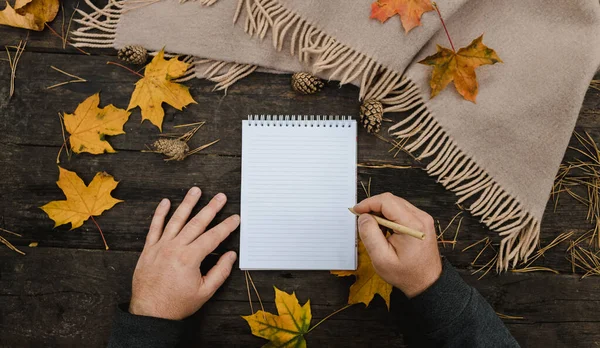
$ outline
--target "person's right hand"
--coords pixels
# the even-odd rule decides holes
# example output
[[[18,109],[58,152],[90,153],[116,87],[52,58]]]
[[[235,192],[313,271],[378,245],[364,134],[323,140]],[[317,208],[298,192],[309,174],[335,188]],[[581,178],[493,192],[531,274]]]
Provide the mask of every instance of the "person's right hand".
[[[371,259],[376,272],[386,281],[399,289],[409,298],[413,298],[427,289],[439,278],[442,268],[433,219],[430,215],[417,208],[405,200],[389,193],[385,193],[365,199],[353,208],[359,214],[358,225],[360,237]],[[381,215],[387,219],[425,233],[424,241],[404,234],[391,234],[387,239],[373,217],[367,214],[372,212]]]

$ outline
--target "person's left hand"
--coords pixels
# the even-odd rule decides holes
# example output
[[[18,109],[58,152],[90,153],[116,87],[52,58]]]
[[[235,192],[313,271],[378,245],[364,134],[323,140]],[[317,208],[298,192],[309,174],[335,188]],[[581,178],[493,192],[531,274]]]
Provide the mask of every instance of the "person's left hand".
[[[132,295],[129,310],[131,314],[175,320],[181,320],[193,314],[204,305],[224,282],[229,275],[236,259],[236,253],[232,250],[222,255],[215,266],[205,276],[200,273],[200,263],[233,231],[239,226],[239,215],[232,215],[210,230],[205,231],[209,224],[226,203],[226,195],[218,193],[203,209],[186,224],[192,210],[199,200],[201,193],[200,188],[192,187],[163,230],[163,226],[170,207],[169,199],[163,199],[157,208],[151,223],[144,247],[133,276]]]

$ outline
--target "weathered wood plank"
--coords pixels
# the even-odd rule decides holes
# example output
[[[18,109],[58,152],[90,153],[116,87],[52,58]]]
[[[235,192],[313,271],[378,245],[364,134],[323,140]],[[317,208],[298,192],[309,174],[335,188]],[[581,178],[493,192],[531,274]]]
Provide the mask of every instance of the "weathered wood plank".
[[[7,143],[52,146],[60,146],[63,142],[57,113],[64,112],[72,113],[78,104],[93,93],[101,92],[101,106],[112,104],[122,108],[126,108],[138,77],[123,69],[105,63],[114,59],[102,56],[72,56],[64,54],[24,53],[21,59],[15,94],[12,99],[8,99],[9,83],[0,84],[0,113],[4,116],[0,120],[0,130],[4,135],[2,142]],[[289,85],[289,75],[279,75],[256,73],[232,86],[226,96],[221,92],[212,92],[213,83],[196,79],[186,83],[198,104],[192,104],[182,112],[164,104],[166,113],[163,129],[171,133],[173,125],[204,121],[208,121],[190,145],[202,144],[213,138],[220,138],[224,141],[206,151],[210,153],[239,155],[241,151],[241,121],[249,114],[333,114],[358,116],[358,89],[353,86],[339,87],[333,82],[319,94],[311,96],[301,96],[293,92]],[[157,138],[159,130],[148,122],[140,123],[140,109],[135,108],[125,128],[127,134],[108,138],[116,150],[140,150]],[[594,112],[600,109],[600,91],[590,89],[586,98],[577,127],[592,133],[596,138],[600,138],[600,133]],[[389,145],[369,135],[361,129],[359,135],[359,150],[367,159],[393,161],[388,153]],[[83,78],[89,82],[71,84],[48,90],[46,87],[71,79],[49,68],[58,67]],[[9,64],[0,64],[0,76],[9,76]],[[407,164],[413,163],[405,154],[392,162]],[[402,114],[385,115],[392,120],[402,120]]]
[[[102,227],[111,248],[117,250],[141,250],[147,229],[156,203],[163,197],[167,197],[177,204],[190,186],[199,185],[205,192],[200,204],[205,204],[209,198],[221,190],[229,196],[229,202],[217,220],[239,211],[240,193],[240,157],[206,155],[195,155],[182,162],[164,162],[158,155],[129,151],[125,151],[115,154],[100,156],[81,155],[62,165],[66,168],[77,171],[88,183],[96,172],[105,171],[114,176],[120,183],[113,196],[126,200],[97,219]],[[50,201],[64,199],[63,194],[56,185],[58,170],[55,163],[56,148],[7,145],[0,144],[0,162],[9,164],[2,169],[3,180],[0,184],[4,202],[0,205],[0,227],[24,234],[24,238],[8,238],[17,245],[26,245],[31,241],[37,241],[44,246],[75,248],[103,248],[97,228],[89,221],[77,230],[68,231],[69,225],[52,229],[53,223],[39,207]],[[459,212],[454,195],[443,188],[419,169],[381,169],[359,168],[359,179],[366,184],[371,177],[373,194],[389,191],[404,197],[439,220],[443,228]],[[564,197],[556,213],[552,213],[553,204],[549,204],[542,236],[542,246],[548,243],[560,233],[570,229],[582,234],[589,229],[589,223],[585,221],[586,209]],[[462,252],[463,248],[487,236],[495,236],[471,216],[465,213],[455,250],[448,246],[440,250],[458,267],[467,267],[479,251],[478,247]],[[564,244],[551,252],[539,263],[569,273],[570,265],[564,257]],[[236,233],[225,246],[237,250],[239,240]],[[446,233],[446,239],[453,239],[457,223]],[[484,254],[481,261],[491,258],[492,254]],[[359,198],[365,197],[359,184]]]
[[[110,327],[115,303],[128,301],[132,271],[139,254],[134,252],[76,250],[48,248],[28,249],[28,256],[21,257],[4,249],[0,250],[0,326],[3,346],[55,346],[59,345],[80,346],[101,346],[105,344]],[[491,277],[479,281],[463,272],[467,281],[481,292],[499,313],[522,316],[525,320],[508,320],[507,324],[515,336],[525,346],[571,346],[575,342],[580,346],[591,346],[600,340],[599,322],[597,314],[600,298],[597,288],[600,284],[600,278],[590,278],[580,282],[576,277],[534,274],[524,275],[508,274],[497,278]],[[221,346],[229,343],[239,346],[259,346],[263,341],[251,336],[246,323],[238,316],[250,313],[243,273],[236,269],[224,286],[192,321],[196,332],[190,346]],[[402,342],[395,313],[403,309],[393,305],[392,313],[387,313],[383,301],[377,299],[366,309],[359,304],[336,315],[309,335],[308,340],[311,346],[332,346],[343,343],[350,347],[398,345]],[[310,298],[314,323],[344,304],[351,280],[332,276],[326,272],[253,272],[253,277],[267,310],[274,311],[272,285],[287,291],[296,291],[301,303]]]

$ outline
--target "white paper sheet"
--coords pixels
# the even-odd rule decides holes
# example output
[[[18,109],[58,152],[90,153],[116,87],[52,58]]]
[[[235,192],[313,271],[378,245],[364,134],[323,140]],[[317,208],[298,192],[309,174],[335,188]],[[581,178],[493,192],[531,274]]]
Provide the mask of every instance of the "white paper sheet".
[[[285,121],[285,115],[273,120],[266,121],[255,120],[243,121],[242,142],[241,226],[240,247],[240,269],[315,270],[347,270],[356,268],[356,217],[347,210],[356,204],[357,127],[355,120],[328,120],[310,121],[310,115],[295,121]]]

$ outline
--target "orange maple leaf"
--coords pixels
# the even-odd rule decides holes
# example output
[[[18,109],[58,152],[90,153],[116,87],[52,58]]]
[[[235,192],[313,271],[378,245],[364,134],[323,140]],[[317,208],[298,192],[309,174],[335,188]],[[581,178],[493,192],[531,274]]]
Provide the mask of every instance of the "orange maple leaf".
[[[339,277],[355,275],[356,279],[355,283],[350,288],[348,304],[364,303],[367,307],[377,293],[384,299],[389,311],[390,305],[390,297],[392,290],[392,285],[389,284],[376,273],[366,249],[362,241],[360,241],[358,247],[358,266],[356,271],[331,271],[331,273]],[[390,235],[388,233],[386,237]]]
[[[434,10],[433,6],[430,0],[379,0],[371,4],[371,18],[377,19],[383,23],[388,19],[396,14],[400,16],[401,21],[406,33],[415,27],[421,25],[421,21],[420,19],[423,13]]]
[[[435,97],[438,93],[444,89],[449,83],[453,81],[457,91],[466,99],[475,103],[478,92],[478,85],[475,72],[475,68],[484,65],[492,65],[502,61],[494,50],[482,44],[483,34],[467,46],[460,49],[456,52],[450,49],[437,45],[437,53],[427,57],[419,62],[420,64],[429,65],[434,67],[430,81],[431,93],[431,98]]]

